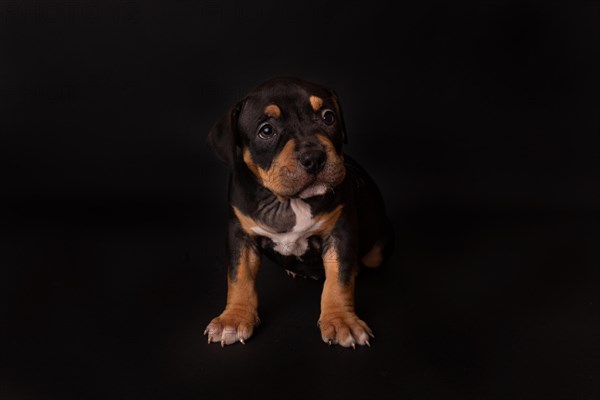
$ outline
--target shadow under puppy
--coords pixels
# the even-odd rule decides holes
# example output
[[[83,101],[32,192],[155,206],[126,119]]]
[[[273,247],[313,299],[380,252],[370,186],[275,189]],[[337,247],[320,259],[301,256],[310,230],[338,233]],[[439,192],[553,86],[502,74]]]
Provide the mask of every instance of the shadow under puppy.
[[[219,342],[222,346],[247,340],[259,322],[258,303],[255,281],[263,253],[294,276],[301,275],[324,280],[319,325],[323,342],[349,347],[368,344],[373,331],[355,314],[354,299],[355,278],[360,266],[375,267],[381,265],[390,252],[393,244],[393,234],[379,190],[364,170],[342,150],[346,135],[340,103],[335,93],[314,83],[292,77],[278,77],[261,84],[233,107],[225,117],[214,125],[208,136],[209,143],[214,150],[230,167],[229,195],[230,211],[226,247],[228,258],[228,288],[226,309],[210,322],[205,331],[209,342]]]

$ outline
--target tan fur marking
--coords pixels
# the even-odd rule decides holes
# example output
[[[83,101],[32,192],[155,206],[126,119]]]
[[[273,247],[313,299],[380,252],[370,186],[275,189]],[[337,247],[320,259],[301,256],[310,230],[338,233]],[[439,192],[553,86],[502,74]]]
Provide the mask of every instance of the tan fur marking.
[[[371,330],[366,323],[358,318],[354,310],[355,273],[351,274],[348,282],[340,281],[340,265],[339,256],[334,242],[322,257],[326,276],[321,299],[321,311],[319,322],[322,340],[330,344],[338,344],[344,347],[356,347],[356,345],[369,345],[369,337],[373,336]]]
[[[253,174],[260,180],[260,177],[259,168],[253,161],[249,150],[246,146],[243,151],[243,159],[246,164]]]
[[[282,150],[279,154],[273,161],[270,168],[265,171],[265,176],[263,176],[263,181],[269,181],[274,189],[278,192],[283,190],[277,190],[278,187],[282,185],[281,178],[281,170],[283,169],[292,173],[297,167],[297,161],[294,155],[296,143],[294,139],[292,139],[287,142]]]
[[[204,332],[208,335],[208,342],[220,342],[222,346],[232,344],[238,341],[243,343],[252,335],[254,328],[260,322],[257,309],[258,305],[258,298],[255,283],[260,264],[260,256],[250,244],[244,243],[236,264],[235,276],[228,275],[228,286],[226,307],[222,313],[211,321]]]
[[[342,158],[336,154],[335,148],[333,144],[329,138],[323,134],[317,132],[316,136],[317,138],[325,148],[327,153],[328,157],[330,156],[336,158]]]
[[[280,201],[284,201],[284,195],[290,190],[285,183],[285,174],[293,174],[298,167],[295,155],[294,157],[295,145],[295,139],[290,139],[279,154],[272,162],[270,168],[266,170],[259,167],[253,161],[249,149],[245,147],[243,154],[243,159],[250,169],[257,177],[263,186],[272,191]]]
[[[228,277],[228,283],[227,304],[226,309],[230,309],[235,306],[234,310],[239,310],[243,313],[255,313],[257,306],[257,297],[255,287],[255,281],[260,265],[260,257],[251,246],[246,245],[241,252],[237,268],[236,276],[234,280]]]
[[[323,105],[323,99],[319,97],[312,95],[309,98],[310,103],[312,108],[314,111],[318,111]]]
[[[286,180],[289,176],[297,173],[298,166],[296,157],[294,156],[295,148],[295,140],[291,139],[286,144],[278,156],[272,162],[270,168],[266,170],[255,164],[248,148],[244,148],[243,153],[243,158],[246,164],[251,171],[257,178],[262,186],[270,190],[277,198],[281,202],[285,202],[293,189],[287,186]]]
[[[321,214],[315,217],[316,220],[322,223],[320,232],[318,233],[322,236],[328,236],[331,232],[335,226],[342,212],[343,206],[344,205],[340,204],[334,210],[327,213]]]
[[[339,175],[338,182],[340,182],[344,179],[346,171],[345,172],[344,159],[343,154],[339,154],[337,153],[333,144],[329,138],[323,134],[316,134],[317,139],[321,142],[325,149],[327,156],[327,161],[326,168],[330,168],[330,169],[335,172],[331,172],[336,175]]]
[[[362,257],[361,262],[366,266],[372,268],[380,266],[383,261],[383,245],[379,243],[375,243],[366,255]]]
[[[323,261],[326,277],[322,294],[321,303],[321,308],[322,314],[325,312],[354,312],[354,289],[355,279],[354,274],[351,275],[349,284],[342,284],[339,280],[339,272],[340,268],[337,250],[332,245],[323,255]]]
[[[281,110],[278,105],[273,104],[269,104],[271,105],[266,106],[264,110],[264,114],[271,117],[275,118],[279,118],[281,115]]]
[[[249,245],[242,249],[237,268],[236,278],[232,280],[228,273],[228,286],[226,307],[221,317],[227,321],[242,321],[246,323],[250,326],[258,324],[259,320],[257,308],[258,306],[258,297],[255,286],[255,281],[260,265],[260,256]],[[249,330],[252,328],[245,328]]]
[[[258,227],[268,232],[272,232],[270,228],[257,222],[252,218],[242,213],[239,209],[232,205],[233,210],[241,225],[244,232],[251,236],[256,236],[257,234],[251,228]]]

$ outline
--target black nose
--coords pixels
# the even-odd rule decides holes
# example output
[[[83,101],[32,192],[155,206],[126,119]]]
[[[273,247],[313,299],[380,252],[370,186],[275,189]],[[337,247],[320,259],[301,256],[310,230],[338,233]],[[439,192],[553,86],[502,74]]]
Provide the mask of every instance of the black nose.
[[[312,174],[316,174],[322,170],[325,164],[326,158],[326,153],[320,150],[316,150],[307,150],[299,154],[299,160],[304,169],[308,172]]]

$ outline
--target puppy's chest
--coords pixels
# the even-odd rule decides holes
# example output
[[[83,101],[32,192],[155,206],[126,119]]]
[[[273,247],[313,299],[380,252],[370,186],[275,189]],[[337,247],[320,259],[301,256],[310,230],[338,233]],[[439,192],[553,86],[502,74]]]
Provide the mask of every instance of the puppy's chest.
[[[303,255],[309,247],[309,238],[317,234],[322,231],[323,221],[314,217],[308,204],[300,199],[291,199],[287,204],[265,205],[257,210],[256,217],[258,224],[249,228],[257,235],[269,238],[272,242],[274,251],[285,256],[294,256],[299,257]]]

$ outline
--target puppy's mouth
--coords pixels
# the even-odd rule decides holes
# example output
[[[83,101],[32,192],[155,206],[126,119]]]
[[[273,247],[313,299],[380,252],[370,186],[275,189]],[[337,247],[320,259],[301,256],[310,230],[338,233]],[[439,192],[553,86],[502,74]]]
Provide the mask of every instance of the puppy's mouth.
[[[323,195],[329,192],[333,192],[335,186],[341,183],[345,175],[345,169],[329,168],[316,175],[303,174],[303,179],[300,179],[300,185],[297,185],[295,192],[291,197],[306,199],[312,197]]]
[[[294,197],[299,197],[297,198],[305,199],[316,196],[322,195],[328,192],[333,190],[330,184],[323,182],[319,180],[315,177],[310,182],[303,186]]]

